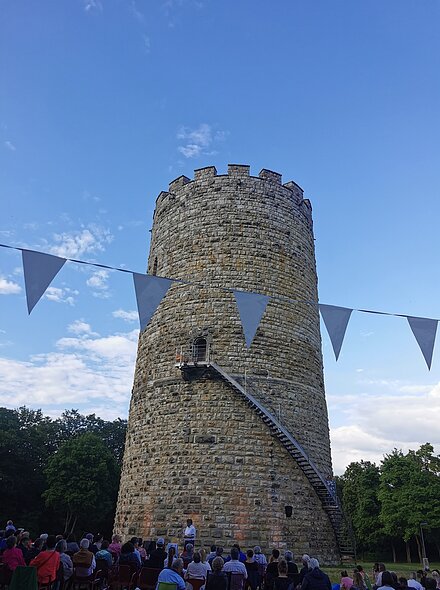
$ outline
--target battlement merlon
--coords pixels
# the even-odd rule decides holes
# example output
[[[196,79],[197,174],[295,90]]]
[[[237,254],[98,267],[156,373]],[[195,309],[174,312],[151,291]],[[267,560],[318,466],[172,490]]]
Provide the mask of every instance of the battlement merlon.
[[[277,184],[281,185],[282,178],[282,174],[266,169],[262,169],[259,174],[259,178],[276,183]]]
[[[304,191],[296,182],[292,181],[282,184],[282,174],[268,169],[262,169],[258,176],[250,176],[250,166],[241,164],[229,164],[228,167],[227,175],[221,175],[218,177],[228,176],[232,178],[242,179],[251,177],[276,184],[281,185],[292,192],[299,205],[304,199]],[[166,195],[178,193],[180,189],[189,183],[196,182],[200,182],[212,180],[218,176],[217,169],[213,166],[207,166],[194,170],[194,178],[191,179],[184,175],[178,177],[169,183],[169,190],[161,192],[156,201],[163,201]]]

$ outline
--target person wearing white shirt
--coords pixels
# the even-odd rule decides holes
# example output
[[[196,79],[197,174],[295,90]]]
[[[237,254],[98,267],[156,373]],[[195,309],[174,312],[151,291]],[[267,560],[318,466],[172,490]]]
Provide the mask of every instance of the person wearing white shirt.
[[[184,542],[186,547],[186,541],[190,541],[194,542],[196,537],[196,528],[194,527],[192,519],[187,519],[187,525],[184,531]]]
[[[417,580],[417,576],[416,572],[411,572],[410,577],[407,581],[407,583],[408,587],[413,588],[416,590],[424,590],[423,586]]]
[[[193,578],[198,579],[205,579],[206,581],[208,571],[211,571],[211,568],[207,562],[203,563],[201,560],[200,554],[196,551],[192,562],[188,564],[185,579]]]

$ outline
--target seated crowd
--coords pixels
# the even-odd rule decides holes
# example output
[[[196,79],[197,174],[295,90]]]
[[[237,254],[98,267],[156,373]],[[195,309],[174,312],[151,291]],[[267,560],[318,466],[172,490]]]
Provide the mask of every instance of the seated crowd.
[[[379,563],[372,583],[360,564],[356,567],[351,578],[346,571],[342,571],[340,584],[331,584],[329,577],[320,569],[318,560],[306,555],[302,555],[302,566],[299,571],[291,551],[285,551],[282,557],[278,549],[273,549],[269,561],[258,546],[243,552],[238,544],[233,544],[228,555],[221,546],[212,546],[208,555],[204,549],[194,550],[194,542],[185,541],[183,552],[179,555],[178,543],[168,543],[161,537],[155,541],[147,541],[134,537],[124,543],[119,535],[113,535],[111,543],[100,534],[86,533],[78,544],[74,535],[54,535],[42,534],[32,542],[29,532],[14,527],[9,520],[5,531],[0,531],[0,562],[3,568],[12,575],[18,566],[32,566],[36,568],[37,577],[40,584],[52,583],[61,580],[67,584],[75,578],[91,578],[98,570],[107,577],[114,575],[125,565],[136,578],[142,576],[141,570],[155,573],[154,583],[165,582],[175,584],[177,590],[306,590],[433,590],[440,589],[440,574],[432,571],[432,579],[421,572],[413,574],[410,579],[399,578],[392,572],[387,571],[384,565]]]

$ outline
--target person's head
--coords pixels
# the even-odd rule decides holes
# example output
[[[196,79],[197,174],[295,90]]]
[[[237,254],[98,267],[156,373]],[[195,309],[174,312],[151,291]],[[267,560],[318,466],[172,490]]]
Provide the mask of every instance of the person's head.
[[[382,586],[388,586],[393,587],[394,585],[394,580],[392,575],[390,571],[384,570],[382,573]]]
[[[251,549],[249,549],[246,554],[247,556],[247,558],[252,559],[254,556],[254,551]]]
[[[184,563],[182,559],[180,558],[176,558],[178,559],[175,559],[172,565],[172,569],[178,573],[181,574],[183,570]]]
[[[272,556],[274,560],[278,560],[280,555],[280,551],[277,549],[273,549],[272,552]]]
[[[80,542],[80,548],[83,549],[88,550],[90,545],[90,543],[89,539],[85,538],[83,538]]]
[[[26,548],[28,548],[30,544],[30,538],[27,536],[26,536],[21,539],[21,545],[22,545]]]
[[[217,556],[220,557],[221,557],[224,551],[224,548],[221,546],[217,546],[216,553]]]
[[[199,552],[195,552],[193,558],[194,563],[200,563],[201,561],[200,553]]]
[[[215,551],[216,553],[216,545],[211,545],[210,551],[214,553]]]
[[[288,566],[286,560],[282,559],[280,559],[278,563],[278,571],[279,575],[287,575],[288,570]]]
[[[92,533],[87,533],[84,538],[88,539],[91,545],[92,541],[93,543],[93,538],[94,538]]]
[[[342,570],[340,573],[341,578],[344,577],[348,577],[348,574],[346,570]]]
[[[163,549],[163,548],[165,544],[164,538],[160,537],[161,538],[158,538],[156,543],[157,547],[158,548]]]
[[[311,558],[309,564],[310,569],[320,568],[319,567],[319,561],[315,558]]]
[[[415,571],[411,571],[413,572],[410,572],[410,579],[417,580],[417,573]]]
[[[189,527],[193,525],[193,522],[191,518],[188,518],[187,521],[187,526]]]
[[[13,525],[13,521],[12,520],[8,520],[7,522],[7,526],[9,526]]]
[[[139,542],[137,537],[132,537],[130,540],[130,541],[136,549],[138,546]]]
[[[393,580],[393,586],[396,587],[397,587],[398,583],[397,575],[396,572],[392,571],[389,572],[391,573]]]
[[[440,577],[440,572],[438,570],[434,569],[435,570],[432,570],[431,574],[434,579],[438,580]]]
[[[286,550],[284,554],[284,559],[288,562],[292,562],[293,560],[293,553],[291,551],[287,550]]]
[[[7,549],[11,549],[15,547],[17,542],[17,538],[13,535],[11,536],[9,536],[6,541],[6,545]]]
[[[49,550],[54,550],[56,545],[56,539],[55,535],[48,535],[46,541],[46,548]]]
[[[206,562],[206,552],[204,548],[201,548],[199,551],[201,562],[204,563]]]
[[[240,553],[241,549],[238,543],[235,543],[234,545],[233,543],[233,547],[237,548]]]
[[[35,540],[33,544],[33,547],[38,550],[42,550],[41,549],[43,545],[43,539],[39,538]]]
[[[310,556],[308,554],[304,554],[302,557],[302,562],[304,566],[310,567]]]
[[[233,546],[230,552],[231,560],[238,560],[239,556],[239,552],[237,548]]]
[[[101,545],[101,549],[103,550],[107,550],[110,544],[108,540],[103,540]]]
[[[72,542],[72,543],[76,542],[76,538],[74,534],[72,533],[70,534],[69,534],[67,538],[67,542]]]
[[[48,534],[47,533],[43,533],[39,535],[41,536],[40,537],[43,541],[43,543],[45,543],[48,537]]]
[[[382,572],[386,571],[386,567],[384,563],[379,563],[378,566],[379,570],[377,571]]]
[[[192,556],[194,552],[194,545],[191,543],[187,543],[185,547],[185,548],[187,555]]]
[[[114,534],[112,537],[112,543],[116,544],[121,543],[121,536],[117,534]]]
[[[219,556],[217,556],[212,562],[212,571],[215,572],[220,572],[223,568],[224,563],[223,559]]]
[[[407,578],[403,577],[399,577],[398,582],[399,580],[399,585],[403,588],[404,588],[408,587],[408,583]]]
[[[425,582],[425,590],[436,590],[437,583],[436,579],[435,579],[431,577],[426,577]]]
[[[357,570],[355,570],[353,574],[353,584],[357,589],[363,588],[363,579],[361,573]]]
[[[56,551],[61,554],[64,553],[67,549],[67,544],[65,540],[63,539],[62,539],[58,541],[56,545]]]
[[[173,557],[176,553],[176,550],[174,545],[171,545],[168,549],[168,556],[169,556]]]
[[[254,554],[256,555],[261,554],[261,547],[259,546],[255,546],[254,549]]]
[[[121,546],[121,553],[124,554],[129,554],[134,552],[134,546],[131,542],[127,542]]]
[[[362,565],[357,565],[356,567],[357,571],[362,573],[364,570]]]

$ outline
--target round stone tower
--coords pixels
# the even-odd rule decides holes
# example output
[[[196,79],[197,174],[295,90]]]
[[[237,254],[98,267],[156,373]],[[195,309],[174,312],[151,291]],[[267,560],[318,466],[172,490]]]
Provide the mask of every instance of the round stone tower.
[[[250,176],[248,165],[229,165],[227,175],[218,175],[214,166],[196,170],[194,180],[181,175],[156,200],[147,273],[183,281],[174,282],[140,337],[115,525],[116,533],[152,538],[159,536],[180,541],[187,517],[192,518],[197,529],[197,545],[218,544],[229,548],[234,541],[247,548],[259,544],[265,549],[279,547],[312,554],[327,563],[339,561],[341,552],[349,550],[341,534],[341,515],[328,481],[332,474],[328,422],[324,388],[311,205],[295,182],[281,183],[281,174],[262,169],[258,177]],[[271,297],[251,345],[248,349],[232,289],[262,294]]]

